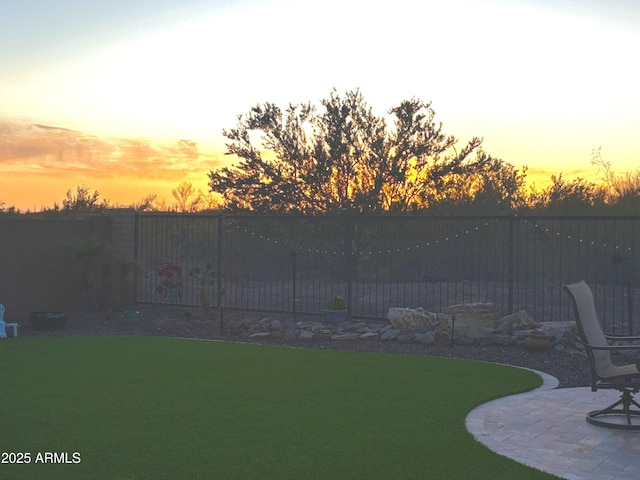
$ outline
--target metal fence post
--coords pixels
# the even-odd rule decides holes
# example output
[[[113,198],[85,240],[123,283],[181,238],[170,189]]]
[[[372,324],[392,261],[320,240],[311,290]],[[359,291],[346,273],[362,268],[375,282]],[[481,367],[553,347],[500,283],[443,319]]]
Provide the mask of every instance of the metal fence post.
[[[292,312],[293,320],[296,321],[296,279],[297,273],[296,254],[296,250],[291,250],[292,274]]]
[[[514,252],[514,227],[516,215],[509,215],[508,232],[508,301],[508,311],[510,315],[514,310],[514,263],[515,259]]]
[[[352,312],[352,282],[353,278],[352,274],[353,266],[353,223],[352,214],[350,213],[346,215],[347,241],[346,249],[347,263],[347,318],[351,320]]]
[[[140,250],[139,246],[140,236],[140,230],[139,223],[141,219],[140,215],[136,212],[134,215],[134,260],[136,267],[134,270],[134,277],[133,300],[133,306],[139,301],[140,297],[140,275],[139,270],[140,262]]]
[[[223,295],[222,276],[222,254],[223,236],[222,232],[223,226],[223,216],[218,214],[217,220],[216,265],[216,304],[219,311],[221,333],[224,334],[223,302],[222,299]]]

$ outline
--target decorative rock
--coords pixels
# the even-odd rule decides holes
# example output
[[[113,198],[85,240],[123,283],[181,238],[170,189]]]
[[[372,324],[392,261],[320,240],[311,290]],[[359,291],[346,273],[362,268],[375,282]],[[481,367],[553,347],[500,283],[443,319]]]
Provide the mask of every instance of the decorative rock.
[[[343,332],[351,331],[353,327],[353,326],[352,322],[348,321],[349,320],[341,322],[337,325],[339,331],[345,331]]]
[[[412,333],[408,333],[406,334],[401,334],[396,337],[396,341],[401,344],[412,343],[415,339],[415,335]]]
[[[449,331],[453,324],[453,317],[447,315],[439,314],[435,317],[433,325],[434,325],[436,331]],[[455,326],[458,327],[458,325]]]
[[[363,340],[374,340],[379,338],[379,334],[377,332],[373,331],[369,331],[360,335],[359,338]]]
[[[415,340],[420,343],[424,345],[430,345],[434,343],[435,332],[434,331],[431,331],[427,332],[423,332],[425,333],[420,332],[415,334]]]
[[[286,340],[294,340],[298,337],[300,333],[300,329],[296,328],[290,328],[285,331],[284,338]]]
[[[301,330],[298,339],[309,340],[313,339],[314,335],[314,333],[306,330]]]
[[[337,340],[338,341],[343,340],[347,340],[358,339],[361,335],[357,333],[337,333],[331,336],[332,341],[333,340]]]
[[[301,329],[309,329],[309,330],[313,328],[313,326],[317,324],[317,322],[308,322],[298,321],[296,324],[297,327]]]
[[[579,343],[580,338],[575,321],[565,321],[561,322],[539,322],[540,330],[548,333],[554,337],[554,342],[559,342],[566,347],[576,348],[576,343]]]
[[[272,320],[272,318],[270,317],[264,317],[266,318],[262,318],[258,323],[262,329],[267,329],[270,327]]]
[[[249,326],[248,330],[246,332],[246,336],[248,336],[248,337],[255,333],[264,333],[264,331],[260,326],[260,325],[256,323],[256,324]]]
[[[255,332],[250,334],[249,334],[248,338],[263,337],[268,337],[270,334],[270,332]]]
[[[317,322],[313,324],[312,323],[311,330],[313,332],[317,332],[321,330],[326,329],[326,325],[325,325],[321,323]]]
[[[466,327],[466,337],[473,338],[473,339],[486,337],[492,333],[493,329],[476,325],[471,325]]]
[[[564,346],[580,350],[584,350],[584,347],[581,342],[580,337],[577,331],[577,326],[573,325],[568,329],[561,333],[559,342]]]
[[[443,313],[447,315],[455,315],[455,324],[456,328],[461,327],[466,327],[470,325],[475,325],[489,327],[494,327],[495,321],[495,309],[491,303],[473,303],[469,304],[462,304],[450,306],[443,309]]]
[[[393,328],[401,330],[409,330],[413,329],[422,330],[427,330],[431,328],[433,319],[435,320],[436,315],[421,308],[415,308],[417,309],[393,307],[389,309],[387,318],[389,319]]]
[[[365,322],[360,322],[358,323],[353,325],[353,330],[351,331],[357,332],[361,334],[370,331],[370,329]]]
[[[516,331],[527,330],[538,328],[539,324],[525,311],[519,311],[506,316],[497,321],[495,330],[501,332],[508,333],[512,333]]]
[[[281,321],[277,319],[273,319],[270,325],[270,330],[278,330],[282,329],[283,325]]]
[[[396,338],[401,332],[401,330],[393,328],[389,328],[384,331],[383,332],[380,337],[381,340],[392,340]]]
[[[523,331],[516,331],[512,333],[512,337],[516,342],[520,342],[524,340],[530,331],[531,330],[525,330]]]
[[[330,329],[326,328],[323,328],[313,332],[319,335],[328,336],[328,337],[335,333],[335,330]]]

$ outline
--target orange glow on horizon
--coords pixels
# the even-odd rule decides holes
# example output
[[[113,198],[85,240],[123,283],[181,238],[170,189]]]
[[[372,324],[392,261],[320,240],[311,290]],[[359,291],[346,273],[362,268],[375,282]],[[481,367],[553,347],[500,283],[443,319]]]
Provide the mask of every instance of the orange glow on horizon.
[[[86,186],[91,192],[98,191],[101,199],[105,199],[115,206],[129,206],[139,203],[146,197],[155,193],[156,203],[169,208],[177,202],[171,192],[182,182],[192,183],[195,191],[209,193],[208,174],[211,170],[237,162],[237,158],[225,156],[222,147],[204,147],[195,142],[186,140],[156,141],[147,139],[92,135],[74,130],[24,122],[0,120],[0,203],[5,208],[13,206],[23,211],[36,211],[62,204],[68,190],[75,194],[77,186]],[[569,167],[572,163],[566,162],[564,170],[554,170],[543,167],[528,167],[526,177],[527,186],[539,191],[550,184],[552,175],[561,175],[567,180],[578,178],[601,184],[602,178],[596,167],[587,162],[581,168]],[[514,163],[509,158],[504,161]]]

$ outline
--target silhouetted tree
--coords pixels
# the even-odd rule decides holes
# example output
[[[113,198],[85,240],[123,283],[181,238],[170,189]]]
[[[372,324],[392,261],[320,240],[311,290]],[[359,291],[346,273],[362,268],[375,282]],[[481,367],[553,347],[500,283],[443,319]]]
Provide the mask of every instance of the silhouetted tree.
[[[177,210],[181,212],[192,212],[198,209],[199,198],[196,191],[190,182],[181,182],[176,188],[172,189],[172,194],[177,202]]]
[[[172,189],[172,194],[177,202],[175,206],[170,207],[170,209],[174,209],[180,212],[187,212],[191,213],[201,211],[212,211],[219,207],[218,203],[211,192],[207,194],[203,193],[200,189],[195,189],[191,183],[186,181],[180,183],[176,188]]]
[[[14,206],[5,207],[5,202],[1,201],[0,202],[0,215],[12,216],[13,215],[19,215],[24,213],[19,209]]]
[[[510,164],[492,158],[485,167],[476,175],[479,179],[473,198],[472,203],[475,210],[488,214],[504,214],[526,208],[528,201],[526,193],[526,167],[519,169]]]
[[[302,212],[355,211],[361,212],[408,211],[426,207],[449,195],[459,182],[469,176],[479,176],[486,167],[494,168],[504,164],[481,151],[481,139],[474,137],[460,149],[456,139],[443,133],[441,124],[435,123],[435,113],[430,104],[413,98],[389,110],[394,125],[389,128],[385,118],[374,114],[359,91],[349,91],[342,97],[333,89],[328,99],[321,100],[321,111],[310,104],[291,105],[284,112],[273,103],[254,106],[247,115],[239,115],[237,128],[222,131],[230,141],[227,145],[227,154],[236,156],[241,160],[236,165],[211,171],[209,175],[211,191],[221,194],[227,208],[253,211]],[[487,192],[491,187],[482,183]]]
[[[636,215],[640,214],[640,169],[633,172],[627,172],[623,175],[614,177],[613,189],[615,193],[615,198],[612,205],[615,209],[617,214],[629,214]]]
[[[601,146],[592,151],[592,164],[596,165],[603,177],[604,185],[603,187],[606,191],[606,200],[609,206],[618,214],[640,214],[640,169],[633,172],[627,172],[623,175],[616,175],[613,170],[611,163],[603,158]]]
[[[157,194],[152,193],[145,195],[139,202],[135,202],[130,206],[139,212],[149,212],[157,210],[156,204],[157,198]]]
[[[439,190],[429,202],[429,211],[434,213],[451,214],[506,214],[525,209],[528,204],[528,197],[526,193],[526,168],[518,169],[510,164],[489,156],[482,169],[472,174],[452,176],[447,185]]]
[[[70,189],[66,192],[66,197],[63,201],[63,205],[62,210],[66,212],[81,213],[93,213],[103,211],[109,207],[109,202],[105,199],[99,199],[99,191],[94,191],[92,195],[87,186],[77,186],[75,196]]]
[[[578,178],[568,181],[562,178],[562,174],[551,176],[552,184],[540,192],[534,192],[530,197],[529,202],[532,209],[537,210],[541,210],[545,213],[554,214],[584,214],[595,213],[605,205],[605,193],[602,187],[581,178]]]

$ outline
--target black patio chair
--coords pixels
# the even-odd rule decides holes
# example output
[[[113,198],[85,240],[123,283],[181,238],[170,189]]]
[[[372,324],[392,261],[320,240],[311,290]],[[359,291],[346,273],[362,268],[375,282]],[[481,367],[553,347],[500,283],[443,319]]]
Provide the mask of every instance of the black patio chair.
[[[640,340],[639,336],[609,336],[604,334],[597,314],[593,294],[586,282],[581,281],[563,287],[571,299],[576,322],[581,340],[585,348],[590,368],[592,381],[591,390],[595,392],[600,389],[615,389],[621,392],[621,398],[611,405],[603,409],[589,412],[586,417],[587,421],[592,424],[614,428],[633,430],[640,430],[640,405],[635,401],[634,396],[640,389],[640,362],[620,365],[614,364],[612,360],[612,352],[640,351],[640,345],[630,343]]]

